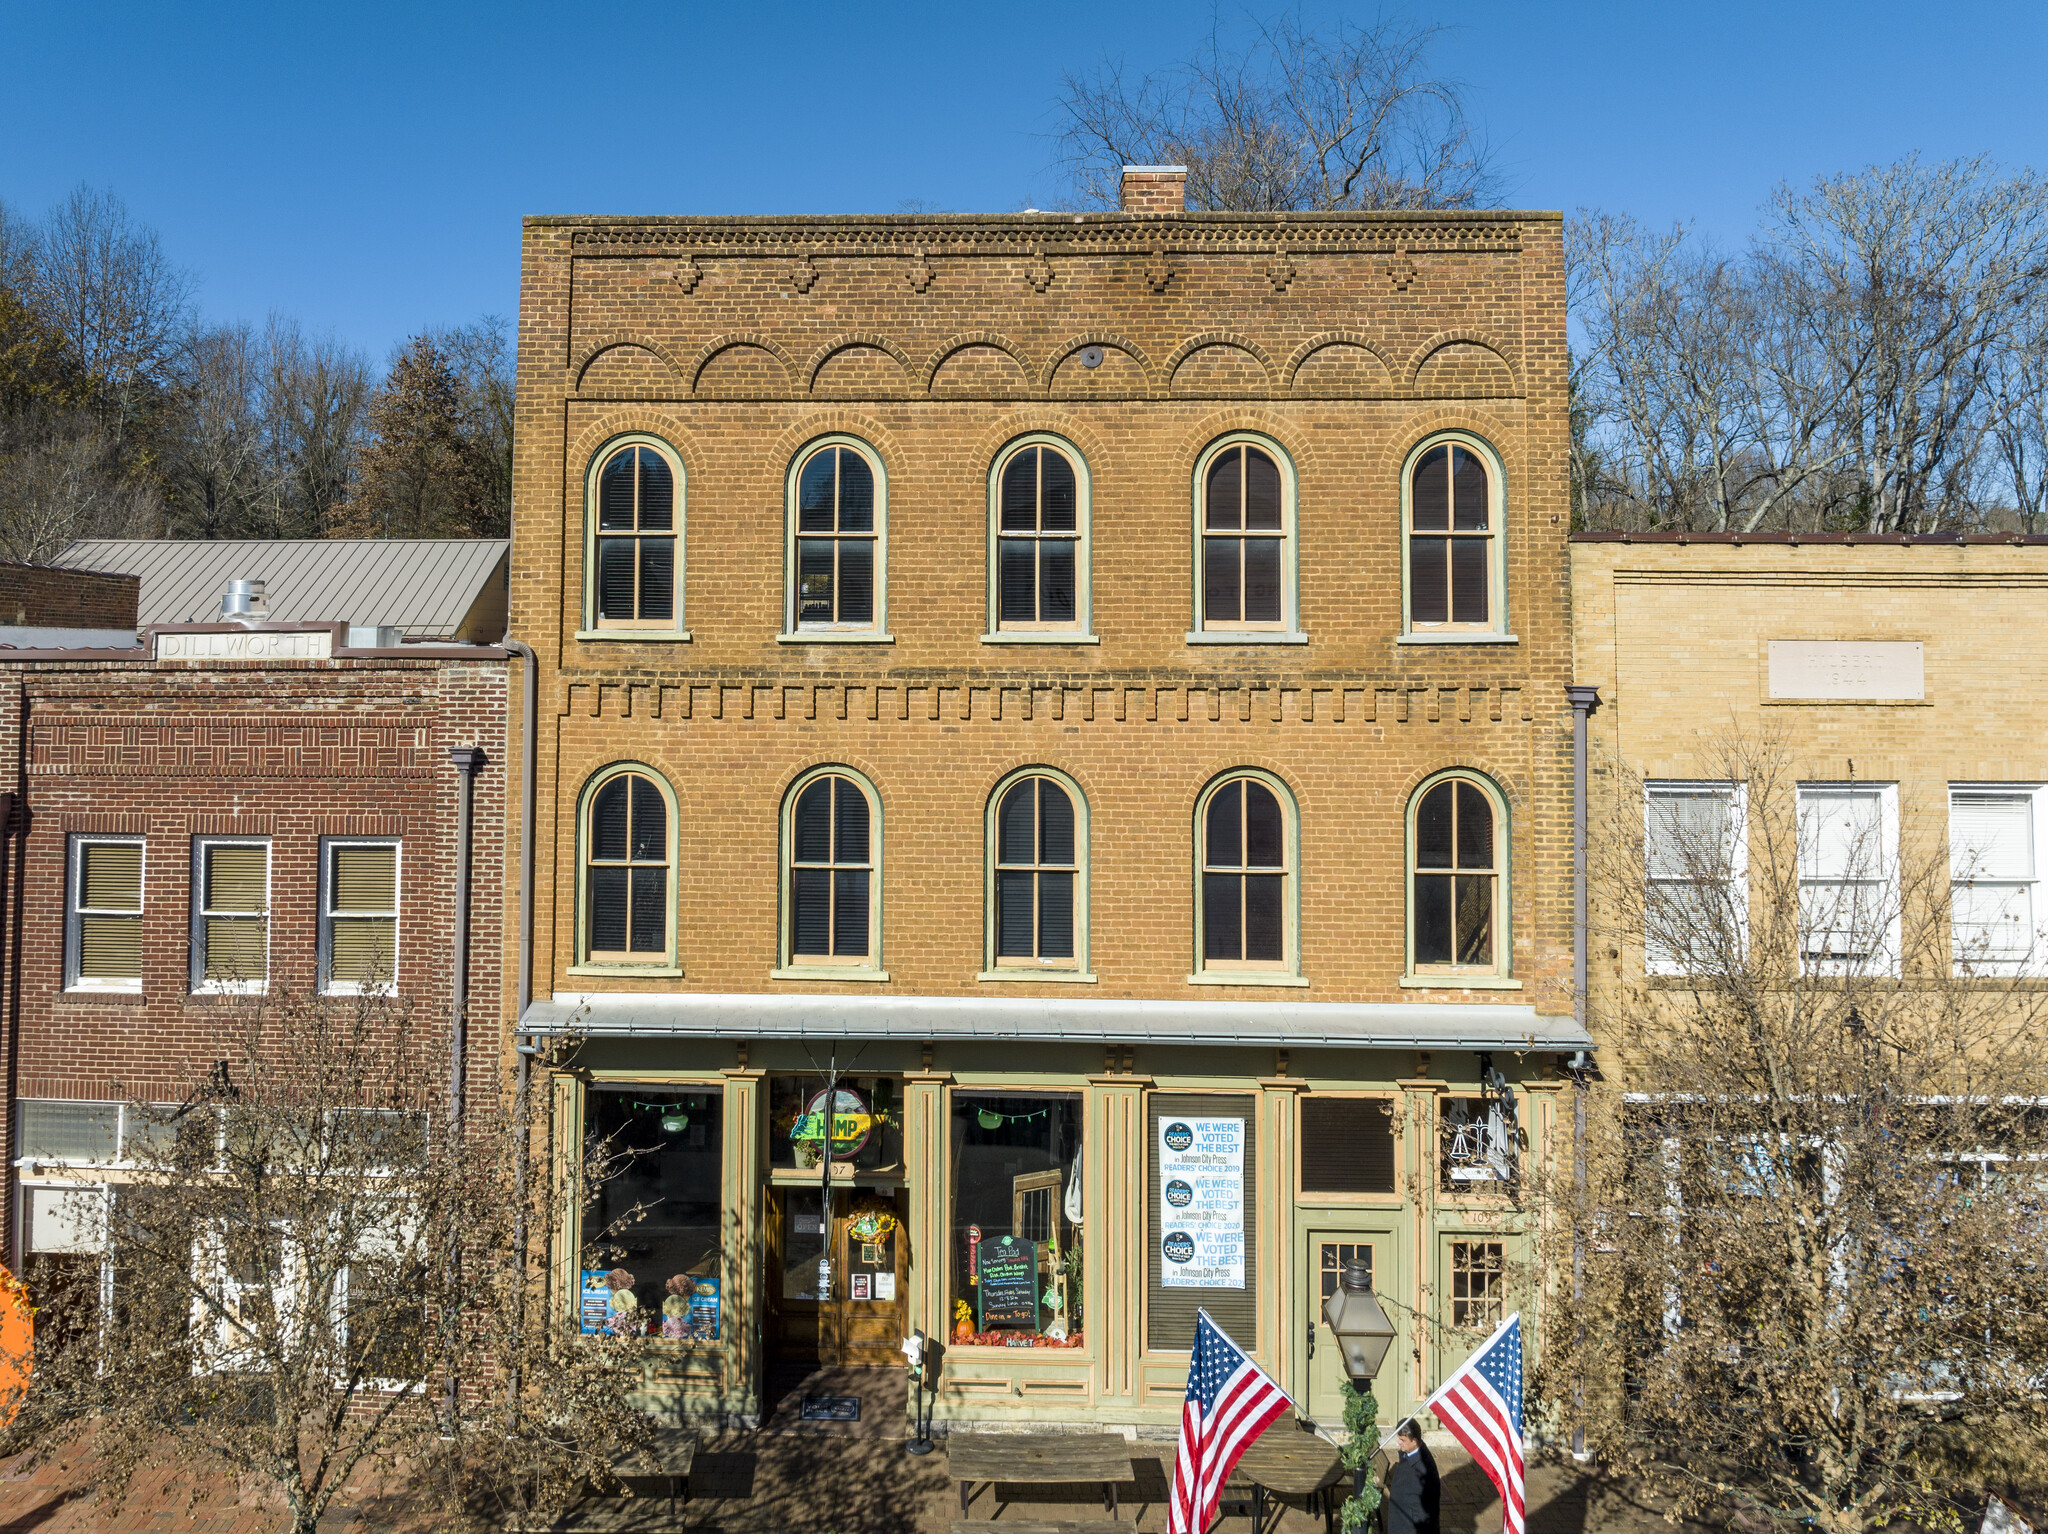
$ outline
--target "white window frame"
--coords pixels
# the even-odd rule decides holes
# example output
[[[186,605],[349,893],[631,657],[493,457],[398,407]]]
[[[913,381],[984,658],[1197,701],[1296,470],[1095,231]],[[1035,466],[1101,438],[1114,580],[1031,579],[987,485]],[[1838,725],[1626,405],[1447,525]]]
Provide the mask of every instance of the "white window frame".
[[[71,834],[67,850],[67,885],[65,909],[64,990],[85,993],[140,994],[143,978],[139,975],[132,980],[82,977],[78,972],[81,957],[82,917],[89,914],[136,915],[139,925],[146,924],[148,905],[148,843],[142,835]],[[84,908],[83,851],[86,846],[108,844],[131,845],[141,848],[141,871],[138,913],[110,912]]]
[[[1184,637],[1188,644],[1307,644],[1309,636],[1301,629],[1299,602],[1298,477],[1291,455],[1272,437],[1253,431],[1231,431],[1208,443],[1195,460],[1191,482],[1192,536],[1191,629]],[[1271,458],[1278,467],[1281,481],[1281,619],[1276,627],[1211,626],[1206,615],[1206,482],[1211,463],[1220,453],[1237,446],[1253,446]]]
[[[318,969],[321,994],[344,996],[395,994],[398,988],[400,933],[403,911],[403,844],[400,838],[384,836],[333,836],[321,838],[319,874]],[[367,986],[355,981],[335,982],[328,977],[331,955],[332,924],[336,915],[331,906],[333,884],[332,849],[349,846],[390,847],[394,853],[394,905],[388,913],[392,921],[392,947],[389,959],[391,979],[383,983]],[[379,913],[351,912],[339,914],[357,917]]]
[[[1950,823],[1951,897],[1950,907],[1952,968],[1957,975],[2004,975],[2035,976],[2048,974],[2048,922],[2044,922],[2041,902],[2048,889],[2044,889],[2043,869],[2048,867],[2048,784],[2037,782],[2002,783],[1977,781],[1959,781],[1948,784]],[[1955,936],[1954,897],[1958,888],[1976,881],[1958,877],[1954,808],[1958,796],[1991,795],[2030,799],[2032,878],[2025,880],[1993,880],[1997,884],[2025,885],[2029,893],[2033,940],[2028,954],[2016,957],[1967,957],[1958,948]]]
[[[780,643],[895,643],[888,629],[888,472],[878,451],[870,443],[849,434],[831,433],[806,442],[791,457],[786,473],[785,592],[782,632],[777,636]],[[801,471],[818,453],[837,447],[852,450],[865,459],[874,475],[875,495],[873,619],[866,625],[800,625],[799,500]]]
[[[611,438],[595,451],[586,468],[583,562],[582,626],[574,637],[582,641],[657,641],[688,642],[692,637],[685,624],[686,506],[687,476],[680,455],[668,442],[651,434],[634,432]],[[671,470],[673,487],[673,622],[649,624],[599,618],[597,553],[601,469],[620,451],[634,447],[648,448],[664,459]]]
[[[1898,786],[1896,782],[1838,781],[1798,782],[1795,792],[1797,854],[1799,862],[1799,946],[1802,974],[1824,976],[1896,977],[1899,971],[1902,936]],[[1808,875],[1808,807],[1812,797],[1831,794],[1867,794],[1875,797],[1879,806],[1877,867],[1875,873],[1850,879],[1822,879]],[[1808,889],[1826,886],[1840,888],[1850,884],[1876,887],[1885,917],[1883,930],[1865,958],[1835,957],[1808,952]]]
[[[1748,869],[1748,783],[1734,780],[1686,779],[1657,779],[1644,782],[1644,897],[1647,906],[1651,884],[1696,882],[1673,878],[1660,878],[1651,871],[1649,846],[1651,801],[1660,795],[1694,794],[1704,792],[1724,792],[1729,795],[1728,860],[1727,880],[1742,954],[1747,954],[1749,906]],[[1651,975],[1683,975],[1694,972],[1677,959],[1655,957],[1651,952],[1647,929],[1644,934],[1645,973]]]
[[[981,641],[992,644],[1099,644],[1092,620],[1092,482],[1086,458],[1070,440],[1051,433],[1033,431],[1008,442],[991,462],[988,476],[987,627]],[[1075,620],[1066,624],[1005,623],[1001,616],[1000,559],[1001,480],[1006,469],[1017,455],[1036,446],[1058,452],[1072,467],[1076,480],[1075,587]]]
[[[275,872],[275,849],[271,836],[205,836],[193,838],[191,867],[190,992],[194,995],[266,995],[272,964],[272,889]],[[206,979],[205,918],[205,849],[221,845],[261,845],[266,850],[264,903],[261,914],[264,919],[264,978],[245,981],[213,980]]]

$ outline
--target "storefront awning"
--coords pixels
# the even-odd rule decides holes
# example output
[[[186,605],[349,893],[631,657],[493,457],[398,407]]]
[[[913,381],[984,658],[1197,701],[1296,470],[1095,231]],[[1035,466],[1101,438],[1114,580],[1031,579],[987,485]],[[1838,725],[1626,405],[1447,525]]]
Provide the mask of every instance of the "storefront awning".
[[[1198,1044],[1288,1047],[1401,1048],[1546,1052],[1591,1049],[1593,1041],[1571,1016],[1540,1015],[1529,1005],[1472,1003],[1352,1003],[1281,1000],[1261,1002],[720,994],[560,994],[529,1006],[520,1023],[524,1032],[602,1037],[853,1039]]]

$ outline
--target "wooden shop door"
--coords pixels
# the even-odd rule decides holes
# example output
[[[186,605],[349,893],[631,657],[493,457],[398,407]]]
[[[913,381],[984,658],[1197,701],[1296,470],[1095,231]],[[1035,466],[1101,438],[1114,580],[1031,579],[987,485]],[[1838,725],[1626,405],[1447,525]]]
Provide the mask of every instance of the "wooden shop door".
[[[817,1264],[823,1242],[821,1190],[783,1185],[771,1189],[768,1292],[771,1298],[768,1345],[776,1362],[819,1366],[892,1364],[901,1358],[908,1257],[901,1194],[835,1188],[832,1240],[832,1293],[824,1297],[819,1293]],[[863,1240],[852,1232],[856,1217],[850,1206],[879,1196],[896,1211],[898,1226],[875,1239]]]

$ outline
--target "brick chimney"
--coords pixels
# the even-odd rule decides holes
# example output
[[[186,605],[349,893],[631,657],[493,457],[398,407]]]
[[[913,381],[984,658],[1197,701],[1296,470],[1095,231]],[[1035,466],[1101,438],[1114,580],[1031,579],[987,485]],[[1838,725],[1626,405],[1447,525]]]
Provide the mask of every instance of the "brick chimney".
[[[1121,178],[1121,210],[1126,213],[1155,214],[1179,214],[1185,212],[1185,186],[1188,169],[1184,166],[1124,166]]]

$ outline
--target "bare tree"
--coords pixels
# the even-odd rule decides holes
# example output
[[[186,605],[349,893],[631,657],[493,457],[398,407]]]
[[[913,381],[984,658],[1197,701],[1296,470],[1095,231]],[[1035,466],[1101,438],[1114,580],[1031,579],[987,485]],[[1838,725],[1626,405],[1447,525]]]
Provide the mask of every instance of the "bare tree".
[[[245,324],[197,330],[183,346],[171,385],[176,397],[164,469],[169,529],[172,536],[207,539],[247,535],[253,528],[258,507],[266,497],[270,475],[262,421],[256,405],[262,363],[259,341]]]
[[[1189,207],[1209,211],[1275,211],[1478,206],[1495,194],[1489,158],[1466,115],[1462,87],[1431,69],[1430,54],[1443,30],[1381,17],[1362,27],[1341,21],[1326,31],[1307,27],[1297,14],[1283,14],[1237,39],[1214,23],[1206,43],[1183,65],[1130,80],[1120,63],[1104,62],[1088,74],[1062,77],[1060,159],[1080,206],[1117,207],[1121,166],[1128,164],[1185,164]]]
[[[81,186],[43,220],[34,252],[32,296],[35,304],[118,412],[133,408],[139,390],[165,381],[184,341],[191,314],[192,278],[168,260],[154,231],[132,220],[124,202],[114,194]]]
[[[2042,1469],[2048,1406],[2039,1386],[2048,1348],[2048,1271],[2038,1258],[2048,1227],[2048,1072],[2038,1046],[2048,988],[2048,932],[2015,911],[1962,837],[1953,851],[1896,825],[1880,794],[1855,785],[1799,786],[1789,753],[1766,733],[1713,742],[1715,781],[1648,786],[1613,767],[1616,794],[1594,846],[1595,951],[1612,959],[1588,1000],[1606,1079],[1591,1092],[1584,1192],[1551,1181],[1553,1260],[1576,1238],[1588,1251],[1582,1298],[1564,1300],[1545,1364],[1545,1398],[1611,1465],[1650,1476],[1686,1511],[1734,1511],[1747,1526],[1852,1533],[1902,1521],[1952,1529],[1972,1493]]]
[[[477,536],[505,536],[510,525],[515,384],[515,372],[510,325],[501,315],[486,315],[468,325],[440,331],[436,338],[455,374],[463,400],[473,501],[472,526]]]
[[[450,1519],[483,1510],[547,1525],[587,1479],[610,1483],[609,1463],[645,1436],[646,1422],[625,1399],[639,1382],[642,1342],[623,1336],[579,1336],[567,1306],[540,1302],[562,1210],[580,1198],[578,1177],[606,1175],[604,1146],[587,1150],[581,1166],[552,1166],[529,1103],[476,1103],[455,1131],[442,1111],[429,1045],[401,1001],[276,994],[226,1018],[181,1105],[130,1103],[122,1152],[131,1180],[71,1196],[70,1224],[106,1252],[62,1291],[37,1297],[54,1323],[39,1328],[35,1370],[5,1444],[38,1464],[88,1436],[102,1471],[98,1492],[117,1506],[140,1468],[220,1472],[271,1488],[283,1505],[278,1528],[309,1534],[359,1467],[408,1474]]]
[[[14,562],[47,563],[78,537],[152,537],[162,525],[161,505],[155,489],[122,473],[120,445],[88,411],[40,408],[0,419],[0,552]]]
[[[274,315],[266,327],[263,343],[263,369],[258,389],[272,472],[266,537],[327,537],[349,496],[365,438],[372,383],[366,358],[332,338],[308,338],[296,321]]]
[[[1602,525],[1752,531],[1758,528],[1919,532],[2009,526],[2028,489],[2013,477],[2006,425],[2032,402],[2021,361],[2048,305],[2048,184],[2028,170],[2004,175],[1983,158],[1928,166],[1914,159],[1777,190],[1755,239],[1739,254],[1718,253],[1682,228],[1656,235],[1621,216],[1582,212],[1567,235],[1584,404],[1603,475],[1578,486],[1589,516]]]

